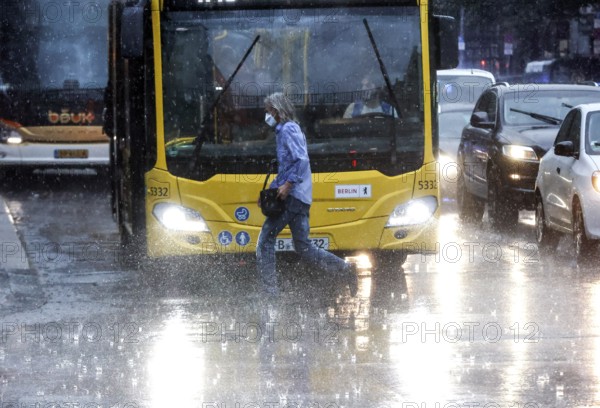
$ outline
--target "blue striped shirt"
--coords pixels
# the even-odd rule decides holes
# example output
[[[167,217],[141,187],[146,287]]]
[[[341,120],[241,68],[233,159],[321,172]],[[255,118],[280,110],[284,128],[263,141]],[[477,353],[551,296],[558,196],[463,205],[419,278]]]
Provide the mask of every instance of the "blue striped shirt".
[[[292,121],[278,124],[275,129],[276,133],[276,137],[278,168],[278,174],[271,184],[271,188],[277,188],[282,185],[287,181],[293,184],[290,195],[303,202],[310,205],[312,202],[312,179],[309,159],[308,155],[306,138],[298,124]]]

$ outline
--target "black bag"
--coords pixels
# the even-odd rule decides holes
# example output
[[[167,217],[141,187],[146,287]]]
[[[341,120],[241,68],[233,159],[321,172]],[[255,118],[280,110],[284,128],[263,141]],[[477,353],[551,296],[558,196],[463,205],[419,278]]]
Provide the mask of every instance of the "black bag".
[[[260,193],[260,198],[261,210],[264,215],[268,217],[272,217],[280,215],[284,210],[284,201],[277,198],[278,190],[277,188],[266,188],[268,180],[272,172],[272,168],[276,161],[272,161],[270,165],[264,182],[262,191]]]

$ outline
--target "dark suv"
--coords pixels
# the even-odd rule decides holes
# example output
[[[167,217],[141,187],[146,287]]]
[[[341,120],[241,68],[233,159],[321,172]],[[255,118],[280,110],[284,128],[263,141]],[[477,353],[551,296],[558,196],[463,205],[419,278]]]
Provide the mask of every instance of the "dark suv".
[[[540,159],[552,145],[562,121],[572,107],[584,103],[600,101],[600,88],[581,85],[548,85],[529,84],[509,85],[504,83],[494,85],[482,94],[475,105],[469,124],[463,129],[458,151],[459,176],[457,182],[457,202],[460,219],[468,221],[478,221],[482,219],[485,203],[488,203],[488,218],[495,228],[511,228],[518,222],[519,209],[534,209],[534,187]]]

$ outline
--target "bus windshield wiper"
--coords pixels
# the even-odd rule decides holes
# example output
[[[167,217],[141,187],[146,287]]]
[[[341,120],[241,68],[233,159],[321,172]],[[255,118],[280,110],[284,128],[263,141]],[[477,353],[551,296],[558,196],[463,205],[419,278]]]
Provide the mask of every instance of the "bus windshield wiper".
[[[195,144],[194,152],[192,157],[191,170],[194,171],[198,162],[202,146],[206,139],[206,134],[208,130],[208,122],[212,119],[212,115],[222,96],[226,93],[238,72],[243,65],[257,43],[260,39],[260,35],[257,35],[232,73],[223,86],[222,90],[217,96],[211,105],[209,110],[209,114],[204,117],[200,126],[199,134],[195,140],[194,144]]]
[[[374,51],[382,73],[390,99],[397,114],[400,118],[400,111],[398,102],[392,88],[386,68],[380,54],[376,43],[366,18],[363,21],[365,27],[370,41]],[[392,129],[392,137],[390,142],[391,154],[391,163],[395,165],[397,161],[396,144],[396,122],[394,119]],[[393,111],[392,116],[393,118]]]
[[[511,111],[527,115],[533,118],[544,122],[550,124],[555,125],[559,125],[562,123],[562,119],[557,118],[537,113],[519,110],[520,109],[510,108],[510,112]]]

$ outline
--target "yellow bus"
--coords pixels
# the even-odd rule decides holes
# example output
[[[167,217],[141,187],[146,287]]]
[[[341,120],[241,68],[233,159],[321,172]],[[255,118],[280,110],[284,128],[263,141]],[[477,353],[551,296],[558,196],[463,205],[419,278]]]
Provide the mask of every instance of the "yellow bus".
[[[437,222],[440,210],[439,177],[436,161],[437,149],[435,71],[456,66],[458,53],[454,20],[430,15],[427,0],[372,1],[362,0],[285,1],[273,0],[151,0],[138,2],[114,1],[110,5],[109,80],[105,129],[112,137],[113,210],[126,250],[152,260],[183,256],[253,253],[264,218],[256,203],[270,162],[275,156],[274,132],[264,122],[264,97],[278,90],[287,94],[294,103],[301,127],[306,135],[313,176],[313,204],[311,208],[311,239],[315,245],[348,256],[366,255],[377,263],[390,262],[401,266],[409,253],[432,253],[436,250]],[[275,246],[280,251],[293,250],[289,229],[282,232]]]

